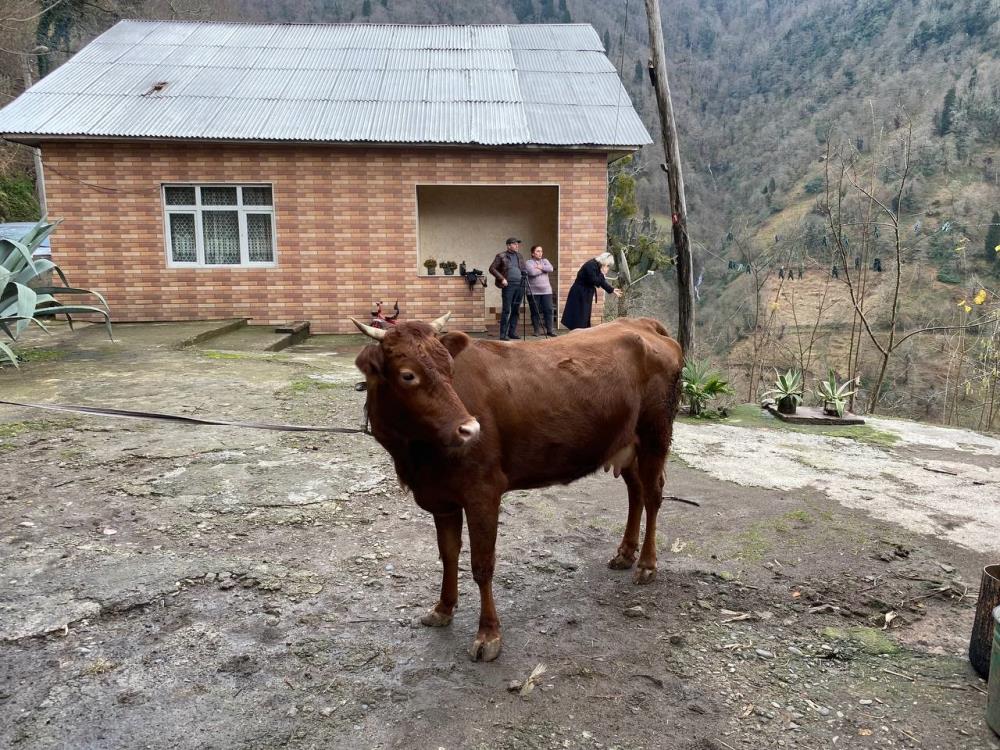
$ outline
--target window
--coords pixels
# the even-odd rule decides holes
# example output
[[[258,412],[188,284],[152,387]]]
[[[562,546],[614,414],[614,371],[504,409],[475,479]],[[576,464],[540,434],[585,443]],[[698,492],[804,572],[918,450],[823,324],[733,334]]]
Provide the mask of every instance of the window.
[[[163,185],[168,265],[212,266],[269,266],[275,264],[274,217],[272,188],[268,185]]]

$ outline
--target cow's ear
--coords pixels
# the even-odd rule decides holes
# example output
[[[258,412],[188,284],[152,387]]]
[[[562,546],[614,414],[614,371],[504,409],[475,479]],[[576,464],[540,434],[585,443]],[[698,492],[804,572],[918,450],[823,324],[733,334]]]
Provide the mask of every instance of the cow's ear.
[[[450,332],[440,336],[439,339],[454,359],[456,357],[470,344],[471,340],[469,336],[463,332]]]
[[[360,352],[355,361],[356,367],[367,376],[377,377],[382,374],[384,362],[381,345],[372,344],[367,346]]]

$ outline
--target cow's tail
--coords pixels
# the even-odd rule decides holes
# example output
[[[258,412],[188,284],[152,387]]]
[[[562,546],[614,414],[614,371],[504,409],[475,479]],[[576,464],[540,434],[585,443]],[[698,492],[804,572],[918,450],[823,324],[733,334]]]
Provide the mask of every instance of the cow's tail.
[[[668,457],[672,444],[673,428],[679,408],[682,389],[682,370],[678,367],[672,375],[671,382],[668,383],[666,405],[666,425],[665,444],[666,454]]]

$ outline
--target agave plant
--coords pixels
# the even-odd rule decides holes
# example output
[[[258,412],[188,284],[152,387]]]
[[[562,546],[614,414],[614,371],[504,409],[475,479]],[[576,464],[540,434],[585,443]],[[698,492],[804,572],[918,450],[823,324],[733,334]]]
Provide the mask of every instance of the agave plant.
[[[72,327],[72,314],[101,315],[111,338],[110,310],[104,297],[97,292],[71,287],[63,271],[48,258],[34,258],[33,253],[42,242],[56,227],[58,223],[50,223],[43,219],[20,238],[0,238],[0,328],[13,342],[33,323],[48,332],[41,319],[64,315]],[[98,299],[101,306],[62,304],[56,299],[56,295],[92,295]],[[17,367],[17,356],[8,344],[0,342],[0,362],[4,357]],[[52,272],[62,281],[62,286],[49,286]]]
[[[802,402],[802,374],[796,370],[789,369],[784,375],[780,374],[775,369],[776,380],[773,388],[765,393],[763,397],[774,397],[779,412],[787,414],[794,414],[798,405]]]
[[[835,374],[831,367],[827,379],[820,381],[816,392],[823,403],[824,412],[835,414],[839,417],[843,417],[847,399],[855,393],[854,385],[856,381],[852,379],[838,385]]]
[[[733,393],[727,382],[716,372],[710,371],[708,363],[690,360],[685,363],[682,372],[682,392],[688,402],[692,416],[699,416],[703,411],[706,403],[717,396]]]

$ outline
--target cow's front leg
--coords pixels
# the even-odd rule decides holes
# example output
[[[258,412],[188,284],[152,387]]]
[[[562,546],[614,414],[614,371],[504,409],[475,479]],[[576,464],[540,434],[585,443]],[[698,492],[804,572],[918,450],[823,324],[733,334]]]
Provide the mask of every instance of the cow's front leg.
[[[434,514],[439,552],[443,567],[440,597],[435,606],[421,617],[420,621],[423,625],[431,627],[443,627],[451,624],[458,597],[458,563],[462,542],[462,510],[449,514]]]
[[[491,661],[497,658],[501,650],[500,624],[496,611],[492,588],[492,581],[495,565],[495,553],[500,497],[490,502],[466,508],[466,517],[469,530],[471,553],[471,563],[474,579],[479,587],[481,599],[481,609],[478,632],[475,640],[469,650],[470,658],[475,661]]]

